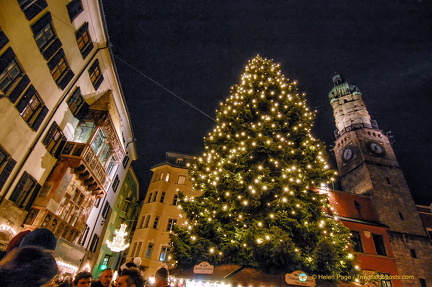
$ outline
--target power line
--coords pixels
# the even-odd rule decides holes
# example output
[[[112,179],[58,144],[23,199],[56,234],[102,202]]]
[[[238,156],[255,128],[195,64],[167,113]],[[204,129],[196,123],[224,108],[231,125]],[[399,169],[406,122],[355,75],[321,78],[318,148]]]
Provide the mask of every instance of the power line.
[[[117,59],[126,65],[130,68],[138,73],[161,88],[177,98],[207,117],[216,122],[216,120],[189,102],[185,100],[176,94],[172,91],[165,87],[161,84],[144,73],[127,62],[121,58],[114,54],[113,54],[116,59]]]

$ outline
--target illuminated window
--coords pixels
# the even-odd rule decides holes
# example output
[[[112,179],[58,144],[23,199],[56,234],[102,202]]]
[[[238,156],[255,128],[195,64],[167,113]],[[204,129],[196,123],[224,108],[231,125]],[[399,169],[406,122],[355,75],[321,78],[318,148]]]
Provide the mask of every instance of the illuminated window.
[[[179,197],[179,195],[178,194],[174,194],[172,205],[178,205]]]
[[[37,130],[45,117],[48,111],[48,110],[39,96],[37,92],[31,84],[27,91],[26,91],[19,101],[16,106],[21,116],[26,122],[33,130]]]
[[[170,231],[171,232],[176,224],[177,224],[177,219],[173,219],[172,218],[168,219],[168,222],[166,231]]]
[[[96,60],[89,69],[89,71],[90,79],[95,89],[97,90],[101,84],[104,78],[101,71],[98,60]]]
[[[64,145],[66,141],[66,138],[60,128],[56,122],[53,122],[48,132],[43,140],[43,143],[48,152],[56,157],[60,155],[61,150]]]
[[[170,248],[167,246],[163,246],[161,250],[160,256],[159,257],[159,261],[166,261],[168,260],[168,256],[170,251]]]
[[[153,250],[154,245],[153,243],[149,243],[148,246],[145,256],[146,258],[150,258]]]
[[[186,182],[186,176],[184,175],[179,175],[178,178],[177,184],[184,185]]]
[[[79,28],[76,33],[76,39],[78,46],[79,49],[84,59],[90,53],[94,46],[89,33],[88,28],[88,24],[87,22]]]
[[[54,80],[58,85],[62,82],[63,78],[67,75],[70,70],[69,66],[66,60],[63,49],[60,49],[52,58],[48,63],[48,66],[50,70],[50,72]]]
[[[170,173],[168,171],[165,177],[165,181],[168,182],[169,182],[170,177]]]

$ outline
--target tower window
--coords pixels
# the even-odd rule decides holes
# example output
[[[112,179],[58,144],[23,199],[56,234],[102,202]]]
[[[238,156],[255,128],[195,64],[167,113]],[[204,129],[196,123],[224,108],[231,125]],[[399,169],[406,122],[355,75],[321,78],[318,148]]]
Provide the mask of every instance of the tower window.
[[[399,216],[402,221],[404,220],[404,218],[403,214],[399,211]]]
[[[386,180],[388,184],[391,184],[391,182],[389,177],[386,177]]]
[[[364,252],[363,249],[361,237],[360,232],[356,231],[351,231],[352,236],[351,240],[352,239],[354,243],[354,251],[359,252]]]
[[[378,255],[387,256],[384,242],[383,237],[382,235],[374,234],[372,234],[373,239],[375,246],[376,252]]]
[[[414,258],[418,258],[416,254],[416,250],[414,249],[410,249],[411,257]]]

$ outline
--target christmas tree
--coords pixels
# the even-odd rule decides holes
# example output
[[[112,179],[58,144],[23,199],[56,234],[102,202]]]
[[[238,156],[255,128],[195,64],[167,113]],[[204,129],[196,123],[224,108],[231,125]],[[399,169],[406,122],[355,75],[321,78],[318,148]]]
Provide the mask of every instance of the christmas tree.
[[[290,81],[282,75],[279,65],[268,59],[257,56],[248,62],[239,84],[232,87],[230,96],[217,111],[216,127],[204,140],[205,151],[189,169],[194,189],[202,191],[202,196],[193,198],[181,196],[181,208],[187,219],[185,226],[177,227],[171,238],[173,247],[172,252],[180,267],[189,267],[204,261],[214,264],[235,264],[260,269],[268,272],[282,270],[286,272],[301,270],[315,274],[352,274],[354,257],[350,251],[349,230],[324,212],[329,205],[325,196],[312,190],[331,182],[336,172],[329,169],[324,146],[310,134],[315,114],[307,107],[304,95],[298,94],[296,83]]]

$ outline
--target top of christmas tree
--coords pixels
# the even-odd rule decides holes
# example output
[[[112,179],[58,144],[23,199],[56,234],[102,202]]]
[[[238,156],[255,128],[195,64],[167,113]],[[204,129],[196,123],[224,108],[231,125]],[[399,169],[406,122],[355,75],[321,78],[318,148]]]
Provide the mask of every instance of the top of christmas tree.
[[[222,104],[216,118],[216,128],[204,139],[205,153],[195,161],[190,171],[195,189],[203,192],[202,196],[195,198],[182,197],[181,208],[188,218],[185,226],[179,227],[171,238],[173,243],[173,254],[180,267],[191,266],[206,261],[216,264],[237,264],[256,268],[266,271],[282,270],[289,272],[300,270],[317,274],[349,274],[352,270],[353,255],[348,251],[350,243],[348,229],[325,214],[326,198],[311,189],[330,182],[335,173],[329,169],[324,146],[311,135],[314,115],[306,105],[304,96],[298,94],[296,84],[283,76],[279,66],[271,60],[257,56],[247,64],[239,83],[232,88],[230,97]]]

